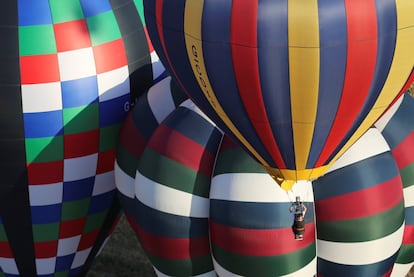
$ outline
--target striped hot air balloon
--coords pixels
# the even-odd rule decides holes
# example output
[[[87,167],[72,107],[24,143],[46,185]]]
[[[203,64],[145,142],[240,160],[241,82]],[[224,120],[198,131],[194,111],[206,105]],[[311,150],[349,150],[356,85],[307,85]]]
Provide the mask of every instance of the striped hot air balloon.
[[[313,183],[314,188],[317,234],[318,276],[389,276],[396,260],[403,236],[404,226],[404,198],[401,178],[395,161],[385,140],[377,129],[372,128],[360,139],[336,162],[328,173]]]
[[[392,277],[404,276],[414,264],[414,155],[414,100],[407,92],[388,112],[376,123],[376,127],[381,130],[383,136],[391,148],[391,152],[397,164],[402,180],[405,205],[405,224],[404,235],[402,245],[393,270]]]
[[[169,83],[169,79],[165,79],[150,89],[148,95],[139,100],[132,113],[131,120],[126,121],[121,136],[121,145],[118,151],[116,172],[117,178],[117,186],[120,191],[121,205],[124,209],[130,223],[154,267],[157,276],[214,276],[213,266],[210,253],[208,230],[209,195],[210,180],[216,154],[223,134],[188,100],[184,102],[176,110],[173,98],[177,96],[177,92],[169,93],[165,85]],[[135,167],[136,172],[131,171]]]
[[[0,111],[1,171],[0,202],[0,275],[11,276],[69,276],[84,275],[110,232],[119,215],[113,171],[117,138],[121,123],[134,96],[149,88],[152,83],[153,75],[148,45],[137,9],[133,1],[90,1],[19,0],[2,2],[0,12]]]
[[[220,276],[312,276],[316,273],[316,249],[313,198],[311,183],[305,182],[298,184],[291,195],[278,187],[264,169],[241,148],[225,138],[218,154],[210,191],[210,228],[212,252],[216,272]],[[292,231],[293,215],[289,212],[289,208],[296,195],[301,197],[307,207],[307,211],[305,215],[305,232],[303,240],[294,240],[294,235]]]
[[[226,136],[217,155],[210,187],[209,227],[210,231],[211,251],[215,273],[221,276],[310,276],[316,273],[320,276],[390,276],[401,276],[406,273],[414,258],[410,249],[410,219],[411,215],[410,177],[410,115],[412,99],[405,96],[404,101],[395,104],[376,126],[385,133],[392,134],[388,136],[380,134],[377,129],[371,129],[359,140],[335,163],[327,174],[314,182],[315,210],[313,215],[313,192],[308,182],[298,182],[291,192],[286,192],[277,187],[262,167]],[[149,187],[153,193],[136,195],[139,182],[132,184],[136,178],[141,180],[145,177],[133,174],[124,181],[130,188],[121,192],[128,203],[123,206],[143,244],[153,252],[147,252],[154,263],[157,276],[176,276],[188,269],[188,264],[178,262],[171,257],[162,257],[173,247],[177,252],[177,241],[160,236],[151,236],[157,232],[171,230],[172,208],[163,214],[160,205],[188,205],[182,198],[169,196],[164,187],[159,189],[161,183],[174,183],[172,175],[164,176],[165,182],[158,181]],[[144,118],[155,118],[151,113],[143,112],[148,108],[140,108],[139,101],[134,111],[135,117],[131,131],[127,132],[129,123],[124,126],[125,133],[130,135],[126,151],[141,153],[129,161],[117,161],[122,168],[127,168],[130,163],[135,169],[138,163],[144,163],[149,172],[154,172],[165,156],[156,153],[154,159],[140,157],[148,139],[141,143],[142,131],[148,128],[152,137],[159,126],[158,122]],[[291,228],[292,216],[289,212],[289,205],[297,194],[305,200],[308,210],[304,241],[294,241]],[[143,232],[144,220],[149,215],[157,219],[156,231]],[[156,117],[169,119],[175,108],[160,102],[150,101],[164,107],[169,116]],[[156,139],[168,146],[176,137],[164,134]],[[408,156],[403,156],[396,145],[405,145]],[[157,205],[157,210],[148,208],[143,202]],[[194,201],[194,208],[201,209],[202,205]],[[173,165],[169,171],[179,172]],[[391,153],[388,144],[395,145]],[[126,197],[126,190],[131,190],[131,195]],[[156,244],[159,238],[165,245]],[[197,123],[192,126],[199,131]],[[166,217],[155,217],[158,213]],[[183,151],[178,147],[173,151]],[[166,247],[168,251],[160,251]],[[175,102],[168,99],[167,103]]]
[[[154,85],[143,95],[139,97],[133,110],[127,116],[120,132],[116,153],[115,174],[116,185],[121,197],[121,206],[126,205],[129,199],[133,200],[135,196],[135,178],[137,167],[143,151],[154,132],[161,122],[183,102],[187,99],[183,92],[177,87],[170,77],[166,77]],[[128,218],[129,209],[124,209]]]
[[[414,55],[412,51],[414,40],[414,3],[410,0],[367,0],[351,1],[325,0],[321,1],[281,0],[246,1],[242,0],[224,1],[205,0],[201,1],[184,0],[178,1],[144,0],[145,16],[150,37],[160,58],[179,84],[193,100],[223,131],[241,144],[287,190],[298,180],[311,180],[323,175],[336,159],[342,155],[381,115],[400,92],[404,92],[413,79]]]

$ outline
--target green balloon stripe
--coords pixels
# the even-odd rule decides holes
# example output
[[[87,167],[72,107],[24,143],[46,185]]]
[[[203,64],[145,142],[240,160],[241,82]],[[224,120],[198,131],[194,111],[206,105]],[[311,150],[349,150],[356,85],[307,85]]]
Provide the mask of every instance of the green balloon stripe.
[[[400,170],[400,174],[402,179],[404,189],[412,185],[414,185],[414,163],[411,163],[411,164],[405,167]]]
[[[161,155],[158,153],[147,147],[144,151],[141,158],[138,169],[141,174],[150,179],[156,182],[175,189],[196,195],[207,198],[209,197],[210,183],[210,178],[180,163]]]
[[[127,149],[121,144],[119,144],[116,154],[116,159],[119,166],[126,174],[132,178],[135,178],[139,160]]]
[[[302,249],[285,255],[271,256],[248,256],[236,254],[223,249],[212,243],[212,250],[214,258],[223,268],[233,273],[244,276],[279,276],[289,274],[298,271],[313,260],[316,255],[316,244],[312,242],[312,244]]]
[[[396,262],[396,263],[401,264],[405,264],[412,263],[414,260],[414,244],[403,244],[400,248]]]
[[[230,148],[223,151],[218,155],[214,172],[214,176],[227,173],[267,173],[263,167],[257,162],[253,158],[249,158],[248,154],[240,147],[236,147],[234,148]],[[237,163],[233,161],[238,161]]]
[[[400,228],[404,221],[404,201],[402,200],[398,205],[391,209],[379,214],[373,216],[360,218],[352,220],[348,220],[325,222],[317,222],[317,237],[322,240],[338,242],[363,242],[382,238],[394,232]]]
[[[120,131],[122,125],[119,123],[100,128],[99,151],[99,152],[110,151],[111,151],[116,148],[119,143],[118,142],[118,135]]]

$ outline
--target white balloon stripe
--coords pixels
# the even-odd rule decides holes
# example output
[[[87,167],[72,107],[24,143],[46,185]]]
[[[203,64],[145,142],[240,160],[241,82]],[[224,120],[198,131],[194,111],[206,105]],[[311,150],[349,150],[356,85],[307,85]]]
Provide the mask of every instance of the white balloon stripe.
[[[375,240],[365,242],[351,243],[344,243],[320,240],[317,240],[317,255],[321,258],[336,263],[350,265],[362,265],[374,263],[382,261],[392,256],[399,250],[402,240],[404,229],[404,224],[397,231],[385,237]]]
[[[144,204],[156,210],[171,214],[189,217],[207,218],[209,215],[209,199],[198,196],[171,188],[153,181],[149,179],[137,171],[135,181],[135,189],[136,197]]]
[[[314,276],[316,269],[317,261],[316,256],[311,262],[297,271],[291,273],[286,275],[280,275],[280,277],[305,277]],[[213,262],[215,270],[218,276],[223,277],[243,277],[240,275],[238,275],[227,270],[220,265],[213,257]],[[260,268],[258,268],[258,273],[260,270]]]
[[[344,153],[330,168],[328,172],[334,171],[357,162],[374,156],[385,152],[390,150],[389,146],[380,132],[380,131],[374,128],[371,128]]]
[[[406,208],[414,206],[414,185],[407,187],[403,189],[404,199],[405,203],[404,204]]]
[[[214,176],[212,179],[210,191],[210,198],[214,199],[245,202],[289,202],[294,201],[296,196],[300,196],[303,201],[313,202],[313,192],[310,182],[300,181],[295,184],[292,191],[287,192],[280,187],[267,173],[227,173]]]
[[[232,201],[251,202],[290,202],[289,198],[287,193],[281,189],[279,185],[267,174],[263,173],[231,173],[227,174],[221,174],[213,177],[211,182],[210,197],[212,199],[219,199]]]
[[[157,83],[150,88],[147,97],[149,105],[158,123],[161,123],[170,113],[176,109],[175,104],[171,95],[171,91],[170,87],[171,77],[166,77],[166,78]]]
[[[151,58],[153,73],[153,79],[156,81],[161,75],[165,73],[165,71],[166,71],[164,66],[160,60],[156,52],[154,51],[152,52],[151,53]]]
[[[403,94],[389,109],[385,114],[381,116],[381,117],[375,124],[375,126],[378,130],[382,132],[386,126],[400,106],[403,101],[403,98],[406,96]]]
[[[317,258],[315,257],[311,262],[303,267],[297,271],[286,275],[282,275],[281,277],[302,277],[315,276],[315,274],[317,266]]]
[[[133,199],[135,196],[135,179],[130,176],[123,171],[120,167],[117,161],[115,161],[114,173],[115,177],[115,182],[116,186],[119,191],[119,192],[128,197]]]
[[[410,276],[406,274],[410,271],[410,270],[414,263],[412,262],[413,263],[403,264],[394,264],[394,266],[390,277],[395,277],[408,276]]]
[[[207,121],[213,126],[216,126],[216,124],[200,110],[189,98],[188,100],[187,100],[180,104],[181,107],[184,107],[188,109],[193,111],[202,117]],[[221,129],[216,128],[219,130]]]

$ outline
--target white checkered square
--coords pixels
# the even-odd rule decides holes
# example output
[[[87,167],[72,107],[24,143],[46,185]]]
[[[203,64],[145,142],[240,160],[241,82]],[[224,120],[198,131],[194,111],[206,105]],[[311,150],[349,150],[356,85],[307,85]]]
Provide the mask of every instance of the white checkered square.
[[[56,204],[61,203],[63,198],[63,183],[52,183],[54,184],[36,185],[29,185],[29,190],[30,206],[40,206]]]
[[[9,274],[18,275],[19,273],[17,266],[14,259],[12,258],[8,258],[0,257],[0,267],[3,273]]]
[[[71,181],[83,179],[94,176],[96,175],[96,171],[98,159],[98,152],[90,155],[69,159],[64,159],[64,181]]]
[[[81,238],[81,235],[76,236],[62,239],[59,239],[58,244],[58,251],[57,255],[59,256],[63,256],[70,255],[75,253],[79,244]]]
[[[59,66],[61,81],[73,80],[96,75],[96,69],[94,57],[92,48],[90,47],[88,48],[84,48],[71,51],[67,51],[58,53],[58,58]]]
[[[36,266],[36,270],[38,275],[53,274],[55,271],[56,257],[51,257],[53,258],[47,258],[37,259],[35,260]]]
[[[153,78],[154,80],[158,78],[159,76],[165,72],[165,68],[155,51],[151,53],[151,58],[153,73]]]
[[[96,175],[92,195],[94,196],[102,194],[116,189],[115,182],[114,171],[110,171],[108,172],[104,172],[106,173]]]
[[[120,97],[124,95],[129,94],[130,90],[129,75],[129,71],[127,66],[125,66],[120,68],[97,75],[98,84],[99,96],[101,102]]]
[[[58,110],[62,110],[62,105],[61,86],[60,82],[54,82],[52,83],[33,84],[27,85],[22,85],[22,105],[24,113],[39,112],[51,111]]]
[[[87,258],[90,253],[92,248],[89,248],[78,252],[76,252],[71,268],[72,269],[77,268],[84,265],[85,262]]]

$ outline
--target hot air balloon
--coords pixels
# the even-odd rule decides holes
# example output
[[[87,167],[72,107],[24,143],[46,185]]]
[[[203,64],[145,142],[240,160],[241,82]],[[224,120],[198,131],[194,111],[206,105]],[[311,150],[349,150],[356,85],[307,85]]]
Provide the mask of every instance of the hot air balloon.
[[[405,91],[413,79],[414,54],[411,49],[414,42],[414,4],[411,0],[359,1],[302,1],[298,0],[270,1],[212,1],[178,1],[144,0],[145,19],[152,42],[164,65],[194,102],[208,116],[227,134],[244,147],[270,174],[284,189],[289,190],[295,181],[317,179],[375,122],[399,94]]]
[[[221,132],[188,100],[184,102],[157,125],[157,121],[163,116],[156,117],[157,111],[165,112],[170,107],[174,107],[173,101],[164,101],[167,105],[160,105],[160,102],[153,102],[154,106],[148,105],[146,99],[171,99],[174,93],[168,93],[164,85],[159,88],[162,83],[168,84],[170,80],[163,80],[148,91],[148,96],[143,98],[144,105],[137,105],[132,112],[134,118],[142,120],[136,125],[129,120],[125,124],[120,136],[138,134],[141,139],[137,141],[137,137],[131,136],[131,142],[145,142],[130,152],[134,157],[133,161],[127,158],[128,154],[120,154],[128,148],[127,139],[121,144],[117,161],[116,174],[117,186],[120,192],[121,205],[125,210],[128,220],[135,232],[154,267],[155,272],[160,276],[215,276],[211,259],[208,233],[209,191],[214,159],[222,137]],[[132,164],[136,169],[136,173],[132,172]],[[167,137],[170,143],[164,143]],[[136,180],[132,184],[131,179]],[[153,113],[148,109],[152,108]]]
[[[312,184],[303,181],[299,182],[288,193],[272,185],[272,179],[260,165],[226,135],[218,151],[210,186],[209,227],[212,260],[215,273],[221,276],[311,276],[316,273],[321,276],[341,275],[376,276],[399,276],[406,272],[414,259],[410,249],[410,196],[407,184],[411,171],[402,172],[395,151],[390,152],[390,138],[382,134],[394,132],[392,128],[385,132],[378,121],[377,127],[382,133],[374,128],[370,129],[334,163],[327,173]],[[176,276],[188,268],[188,263],[179,262],[171,256],[163,256],[178,245],[172,235],[171,221],[174,217],[176,226],[188,226],[178,219],[177,210],[188,206],[188,198],[174,197],[171,193],[182,193],[176,184],[184,184],[195,176],[191,174],[180,180],[173,174],[168,174],[174,167],[164,167],[175,160],[167,157],[188,157],[189,152],[179,147],[183,143],[175,136],[165,135],[157,129],[166,122],[171,122],[180,101],[173,100],[174,91],[185,98],[179,91],[171,90],[170,80],[165,80],[166,86],[155,85],[138,103],[131,112],[134,120],[124,122],[117,158],[116,174],[121,203],[131,225],[147,252],[157,276]],[[308,207],[304,241],[295,241],[290,226],[292,218],[288,208],[295,196],[301,196]],[[382,118],[389,126],[398,126],[401,121],[406,135],[409,131],[411,105],[401,104],[402,98]],[[164,143],[162,147],[171,150],[168,155],[151,150],[152,154],[144,158],[142,152],[148,147],[151,140]],[[204,201],[194,201],[190,210],[206,213]],[[414,103],[406,94],[403,103]],[[149,228],[148,222],[156,222],[156,228]],[[200,133],[199,124],[195,124],[191,126]],[[192,193],[187,197],[201,200]],[[347,209],[335,210],[336,204]],[[409,144],[403,151],[411,153]],[[164,246],[155,242],[162,238]],[[178,163],[182,169],[189,170],[182,164]],[[187,121],[182,118],[176,122]],[[399,267],[406,262],[408,266]],[[204,183],[204,189],[210,185]]]
[[[214,268],[219,276],[314,276],[316,272],[316,241],[312,186],[310,182],[300,182],[295,186],[291,196],[279,187],[275,188],[273,180],[262,167],[241,148],[226,136],[218,152],[210,192],[210,221],[209,226]],[[293,215],[289,211],[290,204],[299,195],[307,208],[305,216],[305,231],[303,240],[295,240],[292,230]]]
[[[128,197],[134,199],[135,191],[135,177],[138,163],[144,149],[152,135],[160,123],[184,101],[188,98],[185,95],[170,78],[172,77],[166,77],[154,85],[143,95],[139,97],[133,110],[127,115],[120,133],[116,153],[115,172],[116,186],[121,195],[127,198],[122,197],[126,202]],[[128,218],[128,209],[126,209],[126,214]],[[124,204],[121,199],[121,206]]]
[[[85,274],[111,231],[120,213],[116,195],[114,172],[115,149],[121,124],[136,96],[146,91],[153,84],[153,73],[149,48],[137,9],[133,1],[37,1],[20,0],[2,2],[0,12],[0,34],[2,38],[0,54],[0,141],[2,158],[0,165],[1,176],[0,197],[0,271],[6,276],[73,276]]]
[[[384,138],[376,128],[371,128],[334,163],[326,175],[313,182],[314,190],[317,233],[318,265],[318,276],[389,276],[397,257],[402,241],[404,229],[404,198],[401,178],[396,163]]]
[[[414,150],[414,123],[413,121],[414,99],[407,93],[396,102],[380,119],[375,125],[381,132],[383,136],[391,148],[391,152],[397,164],[402,180],[405,203],[405,227],[402,245],[391,275],[396,277],[405,275],[414,263],[414,201],[414,162],[412,154]]]

